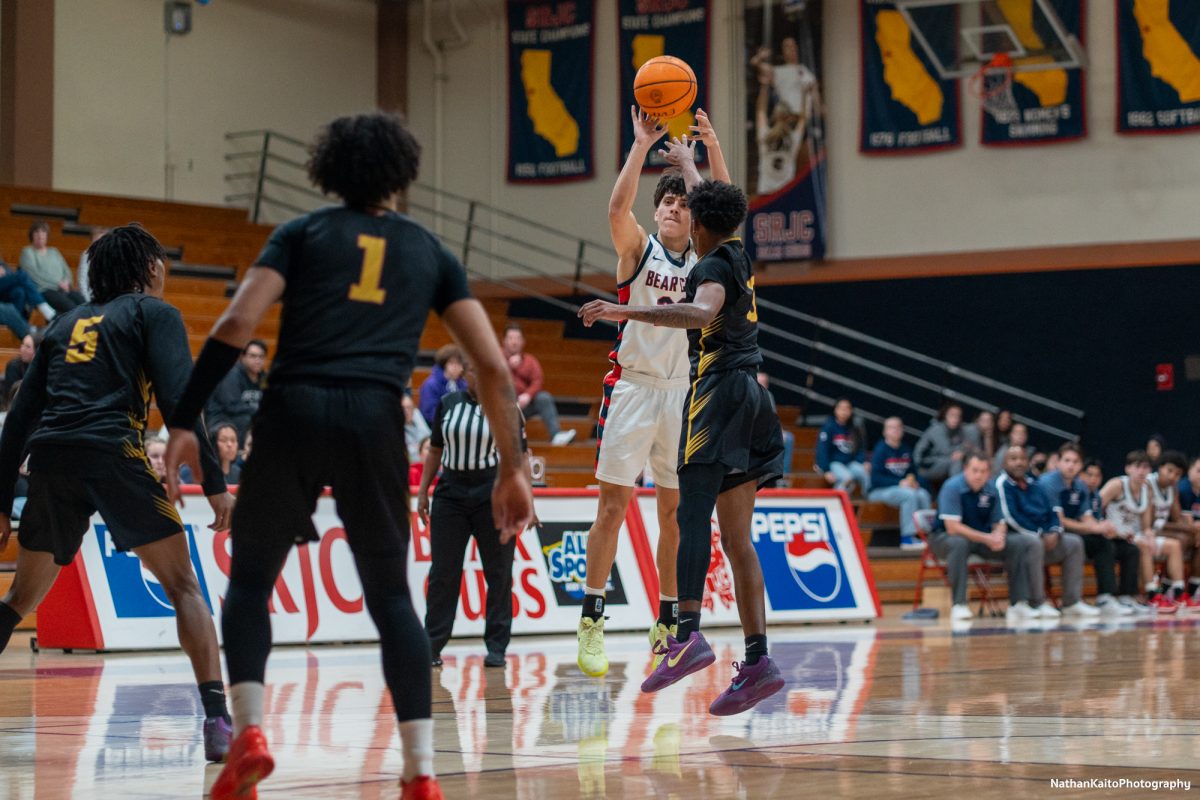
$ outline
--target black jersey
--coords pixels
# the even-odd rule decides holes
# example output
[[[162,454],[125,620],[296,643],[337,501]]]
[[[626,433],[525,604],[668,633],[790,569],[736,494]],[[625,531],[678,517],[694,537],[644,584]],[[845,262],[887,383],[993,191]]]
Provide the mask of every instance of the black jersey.
[[[746,255],[740,238],[731,238],[700,259],[688,277],[685,289],[685,302],[693,302],[699,288],[705,282],[721,283],[726,293],[723,308],[707,327],[687,330],[692,381],[709,373],[754,367],[763,362],[757,343],[757,312],[754,293],[754,281],[751,262]]]
[[[159,299],[143,294],[125,294],[104,304],[86,303],[55,318],[26,373],[0,435],[0,512],[11,508],[12,487],[26,449],[46,445],[93,449],[144,459],[143,439],[153,392],[164,418],[169,417],[188,379],[192,364],[187,332],[178,309]],[[198,424],[206,495],[218,494],[225,488],[219,464],[202,428]]]
[[[428,231],[406,216],[392,212],[377,216],[343,207],[331,207],[302,216],[276,228],[255,264],[277,270],[286,280],[278,348],[267,383],[310,383],[336,386],[363,382],[381,384],[399,391],[408,384],[429,310],[441,313],[452,303],[470,296],[465,273],[455,257]]]

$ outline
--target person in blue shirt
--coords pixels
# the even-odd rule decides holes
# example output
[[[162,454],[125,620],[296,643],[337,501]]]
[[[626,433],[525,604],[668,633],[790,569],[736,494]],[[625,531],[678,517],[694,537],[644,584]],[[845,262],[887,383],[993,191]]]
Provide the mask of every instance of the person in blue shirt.
[[[921,549],[924,545],[916,538],[916,527],[913,517],[915,511],[931,508],[931,496],[918,482],[912,448],[903,442],[904,429],[902,420],[898,417],[890,417],[884,421],[884,439],[874,447],[871,464],[871,487],[868,498],[871,502],[879,502],[900,509],[901,549]]]
[[[865,496],[870,486],[869,468],[866,464],[865,437],[853,421],[854,409],[852,402],[846,398],[841,398],[835,403],[833,416],[821,427],[816,448],[816,467],[834,489],[850,493],[856,483]]]
[[[1181,510],[1185,515],[1190,515],[1193,521],[1200,522],[1200,457],[1194,457],[1191,461],[1186,474],[1178,483],[1178,493]]]
[[[1130,616],[1136,611],[1132,603],[1119,600],[1119,596],[1131,596],[1137,592],[1140,552],[1136,546],[1119,537],[1115,526],[1111,522],[1095,519],[1092,493],[1080,476],[1084,464],[1082,449],[1075,443],[1065,443],[1058,451],[1058,468],[1041,476],[1038,483],[1048,497],[1065,531],[1080,535],[1083,541],[1085,557],[1093,561],[1098,589],[1096,605],[1105,616]],[[1115,565],[1120,562],[1121,585],[1118,589]]]
[[[952,620],[968,620],[973,616],[967,604],[967,563],[970,556],[975,555],[991,561],[1003,561],[1007,577],[1010,605],[1008,617],[1026,619],[1036,616],[1027,602],[1030,554],[1041,546],[1033,537],[1008,535],[1006,525],[1000,514],[998,498],[989,480],[989,459],[973,451],[965,457],[962,471],[942,484],[938,499],[938,518],[930,537],[930,545],[936,554],[945,564],[953,595]],[[1036,579],[1041,580],[1039,558]]]
[[[1030,562],[1037,565],[1030,573],[1039,577],[1030,581],[1030,604],[1042,619],[1056,619],[1062,615],[1045,597],[1045,583],[1042,577],[1043,563],[1062,564],[1063,613],[1084,617],[1100,616],[1099,610],[1082,601],[1082,571],[1084,551],[1083,541],[1079,535],[1065,531],[1049,497],[1029,474],[1029,457],[1024,447],[1014,444],[1004,450],[1004,471],[994,480],[1004,518],[1010,530],[1040,539],[1042,548],[1035,547],[1030,554]]]

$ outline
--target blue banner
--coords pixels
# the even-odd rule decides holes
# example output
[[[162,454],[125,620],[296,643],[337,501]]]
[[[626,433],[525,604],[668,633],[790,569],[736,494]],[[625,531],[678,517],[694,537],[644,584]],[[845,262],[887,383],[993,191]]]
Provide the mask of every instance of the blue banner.
[[[1033,144],[1082,138],[1086,135],[1085,92],[1085,71],[1081,69],[1060,69],[1025,71],[1020,69],[1048,59],[1045,55],[1016,59],[1012,90],[1016,108],[994,114],[984,111],[980,138],[984,145],[1008,145]],[[1050,0],[1066,31],[1083,42],[1084,0]],[[1027,50],[1045,49],[1045,40],[1053,36],[1053,32],[1015,26],[1013,30]]]
[[[508,176],[509,182],[556,182],[590,178],[593,173],[593,135],[592,124],[593,92],[594,6],[592,0],[567,0],[563,2],[507,0],[509,85]]]
[[[860,151],[867,154],[911,153],[957,147],[962,145],[958,80],[939,80],[937,70],[915,38],[906,21],[889,0],[861,0],[862,109]],[[954,50],[957,24],[939,25],[936,34],[945,36],[946,41],[933,41],[929,44],[938,52]],[[948,7],[943,13],[954,15],[954,9]]]
[[[1200,4],[1194,0],[1117,0],[1118,77],[1118,132],[1130,134],[1185,131],[1200,128]]]
[[[633,144],[633,125],[629,109],[636,104],[633,91],[634,77],[638,69],[653,56],[668,55],[681,59],[691,67],[697,78],[697,97],[692,109],[667,123],[668,131],[665,138],[690,134],[689,128],[695,123],[694,110],[707,107],[710,8],[708,0],[618,0],[618,59],[620,67],[620,101],[617,117],[620,121],[620,137],[618,157],[618,170],[622,167]],[[667,165],[659,152],[661,148],[655,146],[647,158],[646,168],[661,169]],[[699,165],[706,162],[702,144],[697,146],[696,160]]]

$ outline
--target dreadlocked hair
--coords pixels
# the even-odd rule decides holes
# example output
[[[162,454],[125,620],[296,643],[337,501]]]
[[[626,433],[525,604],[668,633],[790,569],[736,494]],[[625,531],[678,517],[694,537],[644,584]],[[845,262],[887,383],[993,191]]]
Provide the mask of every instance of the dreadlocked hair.
[[[107,303],[121,294],[142,292],[151,285],[153,279],[151,269],[156,260],[166,263],[167,255],[161,244],[137,222],[125,226],[114,228],[91,244],[86,251],[89,267],[89,277],[93,300],[97,304]]]
[[[422,148],[398,114],[376,112],[338,118],[322,129],[312,147],[307,167],[310,179],[325,193],[340,196],[348,207],[360,210],[383,201],[408,187],[417,175]]]

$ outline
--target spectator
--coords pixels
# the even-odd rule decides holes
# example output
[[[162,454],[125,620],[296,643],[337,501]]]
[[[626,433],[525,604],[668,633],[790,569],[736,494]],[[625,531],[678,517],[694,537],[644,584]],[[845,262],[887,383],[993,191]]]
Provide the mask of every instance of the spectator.
[[[885,419],[883,431],[884,437],[874,448],[871,467],[871,487],[868,499],[873,502],[880,502],[899,509],[901,529],[901,550],[920,550],[924,545],[918,540],[913,516],[916,511],[931,508],[931,499],[929,493],[919,485],[911,448],[903,442],[904,431],[902,421],[898,416]]]
[[[409,471],[409,483],[410,487],[419,487],[424,471],[425,461],[431,449],[431,437],[426,437],[419,443],[417,452],[418,456],[417,460],[410,462]],[[439,478],[435,475],[431,481],[431,486],[436,486]]]
[[[1010,530],[1040,539],[1040,546],[1036,546],[1029,552],[1029,602],[1032,612],[1043,619],[1054,619],[1061,616],[1060,612],[1045,600],[1045,582],[1042,563],[1062,564],[1063,613],[1085,617],[1099,616],[1099,610],[1081,601],[1084,546],[1081,536],[1065,531],[1049,497],[1028,473],[1029,459],[1026,450],[1018,444],[1012,444],[1004,452],[1004,470],[996,479],[995,484],[1005,522]]]
[[[26,274],[19,270],[13,270],[0,258],[0,325],[7,327],[21,339],[31,331],[28,321],[31,311],[35,308],[40,311],[47,322],[54,319],[57,312],[46,302],[44,297]]]
[[[783,430],[784,453],[784,474],[785,476],[792,471],[792,460],[794,451],[795,439],[794,433],[786,429]],[[770,380],[768,373],[760,369],[757,374],[757,381],[763,388],[767,390],[773,409],[778,413],[775,399],[769,388]]]
[[[239,453],[236,427],[230,422],[221,422],[212,427],[209,432],[209,436],[214,446],[226,483],[232,485],[239,483],[241,468],[238,463]],[[180,482],[184,484],[193,484],[197,483],[191,470],[186,464],[180,467]]]
[[[945,564],[953,595],[952,620],[969,620],[973,616],[967,604],[967,560],[972,554],[990,561],[1004,561],[1007,578],[1010,604],[1009,615],[1027,618],[1033,615],[1026,598],[1029,555],[1039,544],[1031,537],[1007,534],[994,487],[989,480],[989,462],[981,455],[972,453],[965,456],[962,473],[949,479],[942,485],[938,498],[938,519],[930,538],[930,547]]]
[[[427,441],[431,432],[430,428],[420,411],[417,410],[411,396],[406,394],[402,396],[401,400],[405,421],[405,439],[410,467],[421,462],[422,458],[421,450],[422,442]]]
[[[1157,469],[1166,447],[1166,442],[1164,437],[1158,434],[1154,434],[1149,437],[1145,449],[1146,454],[1150,461],[1151,469]]]
[[[253,437],[252,430],[246,432],[243,443],[242,449],[239,455],[236,463],[240,471],[243,470],[251,454]]]
[[[81,256],[77,271],[77,275],[79,291],[87,301],[91,302],[91,295],[89,273],[89,266],[87,252],[86,249]],[[106,233],[110,230],[106,227],[94,226],[91,232],[91,240],[93,244]]]
[[[1065,531],[1080,535],[1083,541],[1085,557],[1093,561],[1098,589],[1096,606],[1105,616],[1128,616],[1135,613],[1134,603],[1117,600],[1118,596],[1133,596],[1137,590],[1140,554],[1136,546],[1117,536],[1116,528],[1109,522],[1096,519],[1090,490],[1079,476],[1083,468],[1082,449],[1074,443],[1067,443],[1060,447],[1058,469],[1048,472],[1039,479],[1039,484],[1049,498]],[[1116,566],[1120,563],[1121,585],[1117,583]]]
[[[51,307],[59,313],[68,311],[85,302],[84,296],[72,287],[72,276],[68,265],[58,248],[48,247],[49,225],[43,221],[35,221],[29,229],[29,239],[31,243],[21,251],[19,263],[20,269],[29,277]]]
[[[1103,470],[1102,465],[1097,459],[1088,459],[1084,464],[1083,470],[1080,478],[1093,496],[1093,507],[1095,507],[1095,502],[1103,485]],[[1096,519],[1103,519],[1102,513]]]
[[[1048,454],[1038,451],[1027,457],[1029,460],[1029,473],[1035,479],[1039,478],[1044,472],[1048,471],[1050,462]]]
[[[32,334],[27,334],[22,338],[19,351],[19,355],[8,362],[5,369],[3,386],[6,395],[9,387],[15,387],[24,377],[30,363],[33,359],[40,341],[40,337],[36,337]]]
[[[823,474],[825,479],[834,489],[850,493],[856,483],[865,497],[870,485],[869,467],[865,462],[865,436],[853,420],[854,408],[849,398],[840,398],[835,403],[833,416],[827,420],[820,430],[816,450],[816,468]]]
[[[222,380],[208,402],[206,412],[210,426],[223,422],[231,424],[236,431],[239,442],[243,441],[261,401],[265,384],[264,368],[268,350],[266,343],[258,339],[252,339],[244,348],[238,364]]]
[[[922,435],[915,448],[914,455],[919,475],[929,481],[938,482],[962,471],[964,457],[970,446],[962,423],[963,409],[958,403],[950,402],[944,406],[937,418]]]
[[[536,357],[524,352],[525,340],[521,327],[515,323],[509,323],[505,329],[503,345],[518,396],[518,404],[527,418],[541,416],[551,437],[552,445],[566,445],[576,437],[575,429],[561,430],[553,396],[543,388],[543,370]]]
[[[1178,485],[1188,469],[1187,456],[1179,451],[1166,450],[1161,454],[1157,471],[1149,476],[1148,483],[1154,508],[1153,530],[1159,536],[1178,541],[1184,561],[1192,566],[1192,583],[1187,592],[1172,598],[1188,608],[1200,607],[1200,600],[1195,597],[1200,588],[1200,550],[1197,546],[1197,528],[1190,516],[1183,516],[1178,489]]]
[[[145,450],[149,463],[160,481],[164,481],[166,476],[166,468],[165,459],[166,443],[160,439],[154,438],[145,442]]]
[[[435,358],[435,364],[430,375],[421,386],[419,400],[419,411],[424,420],[428,422],[436,416],[438,406],[442,397],[465,389],[465,382],[462,377],[463,373],[463,356],[457,345],[449,344],[438,349]]]
[[[968,441],[989,460],[993,458],[997,448],[996,418],[994,412],[987,410],[981,410],[977,416],[975,421],[965,426],[965,434]]]
[[[1178,488],[1181,507],[1184,514],[1190,516],[1194,522],[1200,523],[1200,456],[1192,459],[1186,475],[1180,480]]]
[[[1014,422],[1013,413],[1007,409],[1000,409],[996,415],[996,422],[995,426],[997,441],[996,451],[1001,451],[1007,446]]]
[[[1036,448],[1028,444],[1028,428],[1024,423],[1014,422],[1007,441],[1002,449],[996,453],[993,463],[993,473],[998,475],[1004,472],[1006,455],[1008,448],[1015,446],[1021,447],[1025,454],[1027,463],[1036,454]]]

